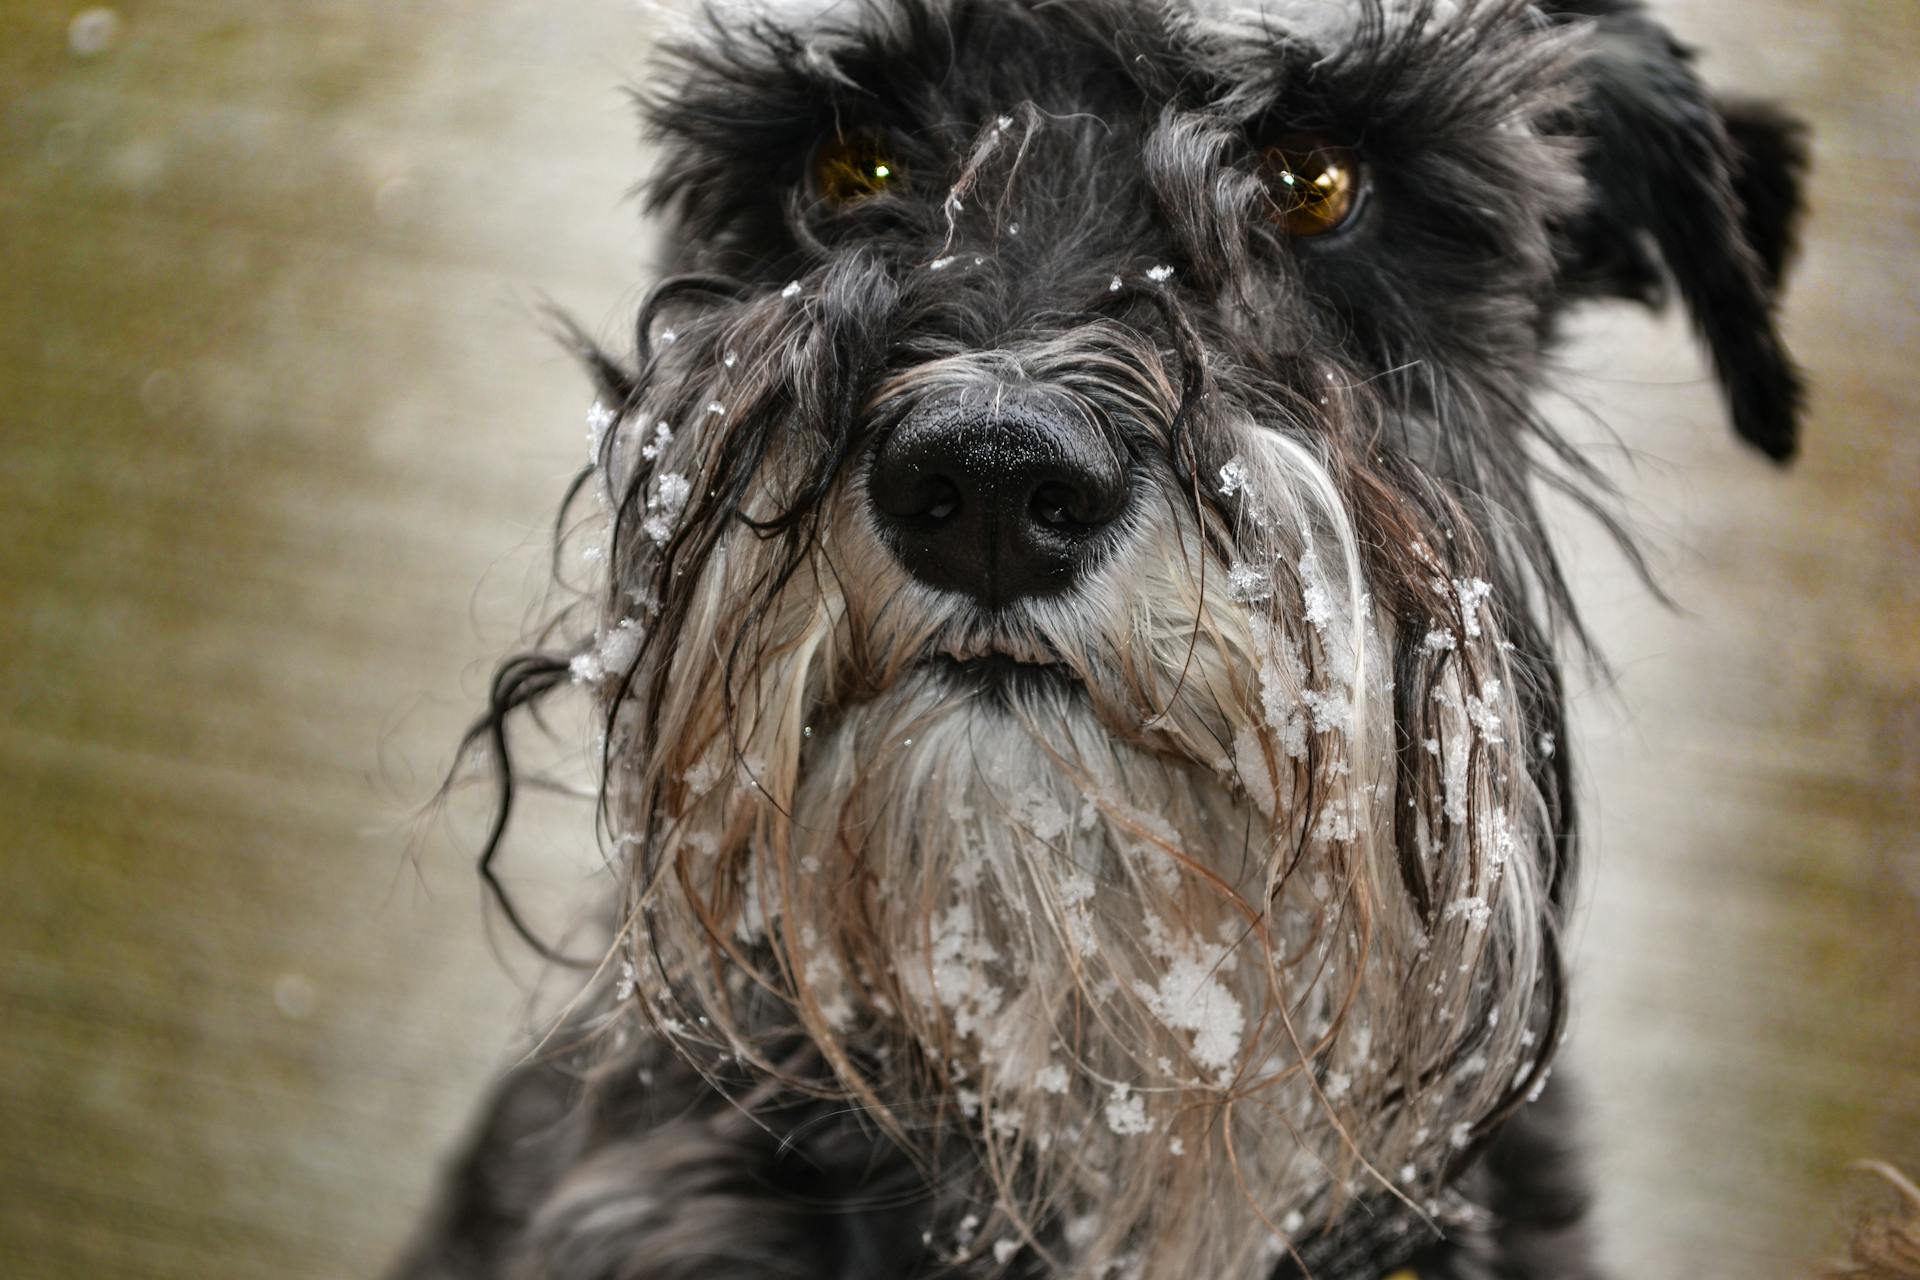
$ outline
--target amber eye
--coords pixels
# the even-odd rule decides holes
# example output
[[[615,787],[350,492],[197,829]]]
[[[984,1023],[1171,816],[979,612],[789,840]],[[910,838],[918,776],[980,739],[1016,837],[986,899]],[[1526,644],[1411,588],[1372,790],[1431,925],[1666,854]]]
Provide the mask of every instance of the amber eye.
[[[816,156],[813,168],[814,183],[821,197],[835,208],[845,208],[900,187],[903,176],[884,139],[872,133],[856,133],[835,138],[824,145]]]
[[[1289,236],[1303,238],[1324,235],[1342,226],[1353,215],[1361,188],[1359,161],[1353,150],[1310,135],[1292,135],[1264,147],[1259,160],[1259,172],[1266,185],[1272,221]]]

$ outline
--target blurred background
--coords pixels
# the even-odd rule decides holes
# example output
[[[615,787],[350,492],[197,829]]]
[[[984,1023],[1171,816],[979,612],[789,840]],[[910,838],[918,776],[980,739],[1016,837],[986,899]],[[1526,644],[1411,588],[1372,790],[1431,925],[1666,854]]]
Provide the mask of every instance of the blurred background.
[[[552,510],[584,450],[585,383],[542,332],[547,297],[607,335],[628,324],[647,254],[628,190],[642,163],[622,85],[643,75],[651,17],[621,0],[152,1],[99,10],[0,0],[0,840],[0,1273],[29,1277],[360,1277],[378,1273],[408,1231],[480,1090],[532,1026],[536,965],[485,915],[470,860],[486,818],[476,795],[423,817],[494,661],[540,616]],[[1568,357],[1566,418],[1617,474],[1677,610],[1662,610],[1588,524],[1563,520],[1581,596],[1616,673],[1574,673],[1591,861],[1574,943],[1580,996],[1566,1066],[1587,1099],[1606,1250],[1619,1275],[1806,1276],[1873,1191],[1847,1162],[1868,1155],[1920,1166],[1920,370],[1920,7],[1909,0],[1670,0],[1659,5],[1720,85],[1789,102],[1815,124],[1813,214],[1785,325],[1815,384],[1802,461],[1780,472],[1735,445],[1682,326],[1622,310],[1595,313]],[[597,861],[583,807],[547,804],[513,845],[511,881],[553,912],[594,892]]]

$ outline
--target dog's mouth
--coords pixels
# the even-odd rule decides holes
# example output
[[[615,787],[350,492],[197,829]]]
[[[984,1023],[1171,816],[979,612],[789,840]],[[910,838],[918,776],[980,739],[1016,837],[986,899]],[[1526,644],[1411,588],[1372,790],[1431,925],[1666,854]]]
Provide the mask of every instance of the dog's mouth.
[[[1079,676],[1062,661],[1036,661],[1002,651],[963,657],[948,653],[936,654],[927,664],[946,679],[959,686],[1001,696],[1080,690],[1083,686]]]
[[[1002,694],[1066,690],[1082,688],[1082,679],[1044,636],[1034,634],[978,633],[950,635],[931,648],[924,665],[946,681],[962,688]]]
[[[970,618],[938,635],[926,649],[923,667],[953,690],[986,695],[997,701],[1048,693],[1085,693],[1085,681],[1041,629],[998,618]]]

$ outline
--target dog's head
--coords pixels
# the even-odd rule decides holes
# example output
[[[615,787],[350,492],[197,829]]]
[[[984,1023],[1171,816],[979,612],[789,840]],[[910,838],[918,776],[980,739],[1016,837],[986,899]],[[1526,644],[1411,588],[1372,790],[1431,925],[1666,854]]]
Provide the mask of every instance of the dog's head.
[[[1224,1276],[1254,1273],[1270,1240],[1382,1186],[1433,1213],[1450,1171],[1543,1080],[1563,1016],[1555,933],[1573,832],[1552,634],[1568,604],[1533,503],[1539,477],[1589,495],[1596,481],[1531,408],[1546,353],[1569,306],[1605,294],[1653,299],[1671,281],[1699,325],[1741,434],[1775,457],[1791,451],[1797,382],[1771,322],[1801,163],[1793,130],[1769,114],[1718,109],[1673,43],[1628,0],[1274,0],[1248,7],[1118,0],[848,0],[805,13],[719,11],[669,54],[644,96],[660,160],[647,191],[668,232],[672,270],[643,307],[633,362],[588,353],[602,383],[586,487],[605,507],[595,628],[573,652],[504,671],[496,716],[569,679],[593,686],[605,714],[604,807],[627,883],[622,996],[688,1054],[784,1071],[796,1037],[816,1047],[826,1087],[865,1103],[899,1135],[957,1132],[996,1190],[1008,1237],[1096,1268],[1124,1257]]]

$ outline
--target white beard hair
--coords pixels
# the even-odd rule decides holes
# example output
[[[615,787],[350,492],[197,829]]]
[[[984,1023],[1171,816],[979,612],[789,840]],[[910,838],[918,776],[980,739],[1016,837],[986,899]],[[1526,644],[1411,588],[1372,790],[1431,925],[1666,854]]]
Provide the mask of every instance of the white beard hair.
[[[633,861],[624,945],[637,980],[634,1006],[689,1052],[716,1051],[768,1065],[742,996],[755,981],[786,995],[792,1015],[839,1075],[846,1096],[881,1117],[932,1089],[972,1122],[994,1209],[957,1249],[1030,1243],[1064,1276],[1191,1274],[1256,1280],[1295,1239],[1360,1195],[1387,1192],[1434,1216],[1447,1161],[1544,1052],[1534,1001],[1547,958],[1536,854],[1546,836],[1506,653],[1481,583],[1455,583],[1460,612],[1434,624],[1452,658],[1433,691],[1434,757],[1410,796],[1396,784],[1392,623],[1368,596],[1357,537],[1323,460],[1283,433],[1243,420],[1230,426],[1232,527],[1203,528],[1170,473],[1158,476],[1109,556],[1071,593],[1026,604],[1023,635],[974,636],[949,624],[954,602],[911,581],[874,535],[857,472],[831,498],[809,559],[751,626],[726,706],[725,658],[768,567],[770,543],[735,525],[706,564],[672,651],[641,660],[668,662],[651,743],[636,746],[637,696],[612,707],[609,818]],[[1010,689],[999,702],[922,664],[931,652],[970,656],[987,646],[1065,664],[1081,684]],[[1416,807],[1435,917],[1429,930],[1400,889],[1394,805]],[[914,1061],[913,1080],[856,1065]]]

